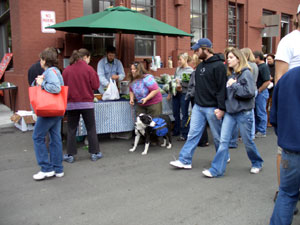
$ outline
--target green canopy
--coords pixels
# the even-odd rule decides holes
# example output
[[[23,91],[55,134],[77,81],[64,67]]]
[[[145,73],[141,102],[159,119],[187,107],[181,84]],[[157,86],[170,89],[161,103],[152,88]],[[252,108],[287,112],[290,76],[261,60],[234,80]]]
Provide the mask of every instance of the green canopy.
[[[87,34],[96,33],[121,33],[128,34],[151,35],[178,36],[194,36],[174,27],[155,19],[137,12],[125,7],[119,6],[112,8],[108,8],[104,11],[77,18],[60,23],[47,27],[62,31],[73,33]]]

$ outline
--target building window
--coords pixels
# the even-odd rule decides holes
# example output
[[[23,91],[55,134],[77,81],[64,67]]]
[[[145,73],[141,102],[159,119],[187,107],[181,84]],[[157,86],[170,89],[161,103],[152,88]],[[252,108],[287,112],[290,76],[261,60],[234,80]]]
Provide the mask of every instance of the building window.
[[[191,43],[192,45],[196,43],[199,39],[207,37],[207,0],[191,0],[190,3],[190,14],[191,32],[194,36],[191,41]]]
[[[92,56],[101,56],[105,55],[105,51],[106,47],[110,45],[114,45],[115,41],[115,34],[111,33],[101,33],[99,34],[84,35],[83,38],[83,42],[84,48],[88,49],[91,52]],[[105,10],[106,8],[115,6],[115,0],[83,0],[84,8],[84,15],[88,15],[94,13],[100,12]]]
[[[272,37],[262,37],[262,52],[265,54],[272,53],[272,49],[274,48],[272,48],[273,42]],[[273,15],[275,14],[271,11],[267,10],[263,10],[263,16],[268,16]]]
[[[238,49],[239,45],[239,21],[239,7],[234,4],[229,3],[228,14],[228,46],[237,47]]]
[[[143,57],[146,56],[154,56],[156,53],[156,40],[155,36],[151,35],[135,35],[135,56]],[[154,18],[156,17],[155,12],[155,0],[131,0],[131,9],[150,17]]]
[[[281,34],[280,38],[282,38],[289,33],[290,27],[290,16],[288,15],[282,14],[281,19]]]
[[[6,53],[8,53],[12,52],[12,43],[11,32],[10,13],[9,0],[3,0],[5,1],[0,1],[0,46],[0,61]]]

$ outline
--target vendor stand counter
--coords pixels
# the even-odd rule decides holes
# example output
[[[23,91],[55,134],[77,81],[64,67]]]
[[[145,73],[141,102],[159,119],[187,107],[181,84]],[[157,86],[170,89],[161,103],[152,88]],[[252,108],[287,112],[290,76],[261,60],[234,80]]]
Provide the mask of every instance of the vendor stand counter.
[[[126,132],[134,130],[135,114],[134,107],[130,105],[128,100],[119,99],[121,100],[109,101],[98,101],[95,105],[96,134],[113,133]],[[171,119],[173,118],[172,113],[172,105],[171,101],[167,101],[166,96],[163,96],[163,114],[169,115]],[[83,119],[81,116],[79,123],[77,131],[77,136],[83,136],[87,135],[87,133]]]

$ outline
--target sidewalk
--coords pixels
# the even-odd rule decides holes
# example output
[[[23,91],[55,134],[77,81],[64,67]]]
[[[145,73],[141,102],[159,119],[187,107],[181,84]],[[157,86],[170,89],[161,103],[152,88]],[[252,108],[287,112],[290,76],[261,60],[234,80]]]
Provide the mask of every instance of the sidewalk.
[[[10,119],[10,118],[13,114],[13,113],[6,105],[2,104],[0,104],[0,128],[13,126],[14,124]]]

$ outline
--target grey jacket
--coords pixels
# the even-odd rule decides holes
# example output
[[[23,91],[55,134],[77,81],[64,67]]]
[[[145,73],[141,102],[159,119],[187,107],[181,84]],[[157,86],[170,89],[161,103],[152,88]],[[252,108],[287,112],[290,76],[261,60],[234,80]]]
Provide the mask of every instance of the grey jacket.
[[[229,79],[232,78],[237,79],[237,82],[226,88],[227,92],[227,97],[225,101],[226,108],[226,112],[229,113],[237,113],[243,111],[251,110],[254,108],[255,86],[253,79],[253,75],[252,74],[248,68],[244,68],[243,70],[242,68],[241,74],[234,74],[227,78]]]
[[[193,71],[193,69],[189,66],[185,67],[177,67],[174,77],[174,79],[179,79],[181,81],[182,89],[182,93],[186,93],[187,91],[190,78],[191,74]],[[183,76],[184,74],[185,76],[185,77]]]
[[[255,90],[257,90],[256,84],[258,76],[259,70],[258,72],[258,67],[256,63],[248,61],[248,63],[250,66],[252,70],[253,78],[255,79],[253,79],[255,83]]]

